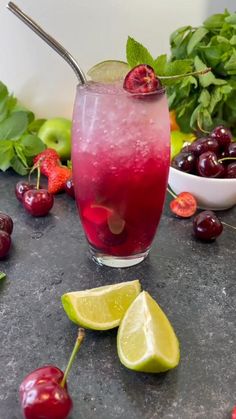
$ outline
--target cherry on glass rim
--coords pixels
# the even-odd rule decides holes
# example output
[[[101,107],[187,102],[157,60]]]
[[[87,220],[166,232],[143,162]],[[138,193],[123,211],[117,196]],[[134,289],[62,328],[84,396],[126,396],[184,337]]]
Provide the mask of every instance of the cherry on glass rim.
[[[160,80],[156,76],[154,71],[152,67],[146,64],[140,64],[129,71],[124,80],[123,88],[130,93],[149,93],[157,91],[161,86]]]
[[[170,208],[172,212],[173,213],[179,217],[184,218],[188,218],[195,214],[197,210],[197,202],[195,198],[191,193],[187,192],[182,192],[173,199],[170,203]]]

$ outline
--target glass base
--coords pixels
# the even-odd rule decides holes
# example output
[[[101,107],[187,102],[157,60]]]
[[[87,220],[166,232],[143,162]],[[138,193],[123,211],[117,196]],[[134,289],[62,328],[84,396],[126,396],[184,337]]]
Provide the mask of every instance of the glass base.
[[[109,267],[118,268],[125,268],[130,267],[136,265],[140,263],[148,256],[149,250],[149,249],[145,252],[139,254],[123,257],[107,255],[102,253],[95,249],[90,246],[90,252],[92,255],[92,259],[97,263],[100,265],[104,265]]]

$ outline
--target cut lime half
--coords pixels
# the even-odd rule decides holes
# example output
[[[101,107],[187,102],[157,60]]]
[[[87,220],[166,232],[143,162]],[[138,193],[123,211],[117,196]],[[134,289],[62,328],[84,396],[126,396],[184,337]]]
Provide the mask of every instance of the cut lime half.
[[[129,67],[127,63],[122,61],[112,60],[108,60],[99,63],[90,68],[87,74],[91,79],[92,81],[104,83],[111,83],[116,81],[123,80],[129,70]]]
[[[121,363],[130,369],[138,371],[155,373],[167,371],[177,366],[180,358],[179,343],[174,331],[169,321],[164,313],[156,302],[147,292],[143,291],[137,297],[133,303],[131,304],[121,322],[118,332],[117,343],[118,353]]]
[[[83,291],[65,293],[62,297],[62,302],[64,309],[70,320],[86,328],[97,330],[106,330],[117,327],[129,306],[135,299],[140,292],[141,288],[140,282],[137,280],[125,282],[112,285],[108,285]]]

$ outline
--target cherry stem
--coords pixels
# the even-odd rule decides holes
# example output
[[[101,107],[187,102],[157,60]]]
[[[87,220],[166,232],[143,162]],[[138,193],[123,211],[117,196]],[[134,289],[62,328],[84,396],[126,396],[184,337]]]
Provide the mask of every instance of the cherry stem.
[[[85,335],[85,331],[83,328],[79,328],[78,335],[72,352],[66,368],[63,378],[61,382],[61,387],[63,387],[64,388],[66,381],[70,371],[75,358],[78,351],[84,339]]]
[[[39,171],[40,167],[40,163],[38,161],[37,163],[33,165],[29,173],[28,177],[28,181],[30,184],[31,179],[31,175],[34,171],[36,169],[38,170],[37,181],[37,189],[39,189],[40,175]],[[39,178],[39,182],[38,180]]]
[[[229,224],[225,222],[221,221],[222,224],[235,230],[236,230],[236,227]]]
[[[197,125],[199,130],[204,133],[207,134],[208,134],[210,133],[211,132],[204,129],[203,128],[201,125],[199,118],[199,114],[198,113],[197,121]]]
[[[177,198],[177,195],[173,193],[175,192],[171,191],[167,186],[167,190],[169,193],[173,198]]]
[[[37,178],[36,189],[39,190],[40,182],[40,165],[38,165],[37,168]]]
[[[174,79],[183,78],[187,76],[190,76],[203,75],[211,71],[211,69],[210,67],[206,67],[205,69],[199,71],[195,71],[183,74],[176,75],[170,76],[161,76],[157,75],[157,77],[161,80],[170,80]]]
[[[220,163],[224,161],[231,160],[236,160],[236,157],[225,157],[223,158],[218,160]]]

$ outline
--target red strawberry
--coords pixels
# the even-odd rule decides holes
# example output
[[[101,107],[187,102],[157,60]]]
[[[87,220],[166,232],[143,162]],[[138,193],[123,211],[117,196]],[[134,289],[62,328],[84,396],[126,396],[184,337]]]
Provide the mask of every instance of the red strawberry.
[[[48,178],[48,192],[54,194],[55,194],[65,189],[65,187],[67,180],[71,178],[72,174],[72,170],[65,166],[56,166],[52,168],[51,169]]]
[[[187,218],[190,217],[196,212],[197,208],[197,204],[196,200],[193,195],[187,192],[182,192],[174,199],[170,202],[170,208],[173,213],[178,216],[183,218]]]
[[[156,91],[161,85],[159,80],[156,76],[153,68],[146,64],[142,64],[135,67],[126,75],[123,86],[124,89],[131,93],[148,93]]]
[[[51,172],[52,168],[60,164],[60,158],[58,154],[55,150],[51,148],[47,148],[47,149],[37,155],[33,161],[36,165],[39,161],[40,163],[40,169],[41,173],[48,177]]]

